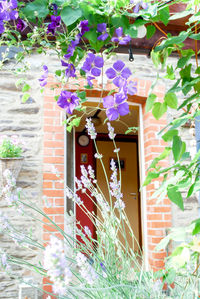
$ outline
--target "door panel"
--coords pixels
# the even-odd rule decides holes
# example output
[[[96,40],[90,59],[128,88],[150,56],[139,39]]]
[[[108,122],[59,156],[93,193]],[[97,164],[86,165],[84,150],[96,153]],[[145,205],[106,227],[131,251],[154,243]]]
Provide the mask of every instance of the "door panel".
[[[138,173],[137,142],[125,142],[121,141],[117,142],[117,146],[120,150],[119,155],[122,168],[121,172],[122,178],[122,186],[123,200],[125,203],[125,210],[134,233],[134,234],[139,243],[140,241],[140,211],[139,196],[138,189],[139,191]],[[114,149],[112,141],[97,141],[97,146],[99,151],[103,156],[103,161],[109,180],[112,173],[110,169],[110,161],[112,157],[115,161],[117,159],[116,155],[113,151]],[[108,189],[106,183],[104,173],[101,164],[98,159],[96,162],[96,170],[97,180],[99,185],[103,192],[108,199]],[[131,238],[129,234],[127,228],[127,238],[131,247]],[[134,242],[135,251],[138,249],[137,242]]]

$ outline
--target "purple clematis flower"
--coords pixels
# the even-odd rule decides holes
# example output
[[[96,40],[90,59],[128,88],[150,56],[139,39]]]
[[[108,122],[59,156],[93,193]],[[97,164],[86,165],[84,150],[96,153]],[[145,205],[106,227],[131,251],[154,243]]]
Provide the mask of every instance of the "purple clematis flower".
[[[136,94],[137,92],[137,82],[135,81],[131,81],[127,83],[126,79],[125,81],[124,79],[124,85],[122,86],[121,87],[119,91],[120,92],[124,93],[124,96],[125,94],[127,99],[127,94],[132,95]]]
[[[96,78],[92,76],[87,76],[87,82],[90,87],[94,86],[93,85],[92,81],[90,81]]]
[[[100,40],[104,40],[103,41],[107,39],[109,35],[108,36],[107,29],[107,24],[105,23],[101,23],[97,25],[97,31],[101,33],[103,33],[96,39]]]
[[[10,0],[9,2],[6,0],[0,2],[0,20],[5,21],[16,20],[18,17],[18,13],[15,9],[17,8],[17,0]]]
[[[22,31],[20,32],[25,31],[23,30],[27,27],[27,23],[21,19],[19,18],[18,17],[18,22],[16,28],[17,26],[17,30]]]
[[[121,27],[120,27],[116,29],[115,32],[117,36],[118,37],[114,37],[110,40],[113,42],[117,42],[121,45],[125,45],[131,41],[131,37],[128,35],[124,36],[124,37],[122,36],[123,32],[123,28]]]
[[[75,73],[76,71],[76,70],[73,64],[71,62],[71,64],[64,62],[66,61],[61,60],[61,62],[62,66],[63,66],[67,67],[65,71],[66,76],[67,78],[72,77],[76,77]]]
[[[74,109],[79,105],[79,99],[76,94],[76,93],[69,92],[65,90],[66,91],[61,91],[61,94],[59,98],[58,99],[57,104],[66,111],[66,113],[72,114]]]
[[[134,13],[138,13],[140,9],[140,7],[143,9],[147,9],[148,7],[148,3],[144,2],[145,1],[135,0],[130,0],[131,5],[132,4],[135,4],[135,6],[133,10]]]
[[[100,76],[101,72],[101,68],[103,67],[104,63],[104,61],[102,57],[98,56],[96,56],[92,53],[88,53],[88,56],[87,56],[82,68],[82,70],[88,73],[90,72],[92,76],[96,77]]]
[[[114,79],[113,82],[117,87],[122,87],[124,84],[124,80],[127,80],[131,75],[132,74],[129,68],[125,66],[124,62],[120,60],[118,60],[113,64],[113,68],[110,68],[106,70],[106,74],[109,79]]]
[[[40,78],[41,79],[37,79],[40,81],[40,86],[43,87],[47,84],[48,72],[48,68],[45,64],[43,67],[44,73]]]
[[[79,27],[79,29],[82,37],[85,33],[86,32],[90,30],[90,28],[88,26],[88,20],[84,20],[80,22]]]
[[[48,26],[47,30],[47,34],[52,33],[52,35],[55,35],[56,28],[60,26],[61,21],[61,17],[60,16],[56,16],[52,15],[51,18],[51,22]]]
[[[127,102],[126,103],[126,98],[124,94],[122,93],[115,93],[113,97],[112,95],[104,97],[103,100],[103,107],[106,108],[107,108],[106,113],[107,116],[110,121],[116,120],[119,116],[123,116],[129,113],[129,106]]]
[[[81,33],[80,33],[78,34],[77,34],[74,41],[71,41],[71,43],[68,47],[67,52],[68,53],[64,55],[64,58],[68,60],[69,59],[74,55],[74,52],[76,47],[79,43],[82,36],[81,37]]]

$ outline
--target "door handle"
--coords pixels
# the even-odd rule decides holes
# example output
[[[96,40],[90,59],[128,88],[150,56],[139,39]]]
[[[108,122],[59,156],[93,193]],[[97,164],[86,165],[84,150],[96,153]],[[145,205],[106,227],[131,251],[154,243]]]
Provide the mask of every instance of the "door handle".
[[[135,192],[129,194],[133,197],[133,199],[137,200],[137,193],[133,193]]]

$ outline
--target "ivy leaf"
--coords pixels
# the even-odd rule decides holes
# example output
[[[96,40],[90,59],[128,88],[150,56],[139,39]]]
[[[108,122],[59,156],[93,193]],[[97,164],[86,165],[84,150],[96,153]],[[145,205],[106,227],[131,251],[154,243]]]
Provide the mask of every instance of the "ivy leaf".
[[[169,92],[171,93],[167,93],[164,98],[164,100],[169,107],[173,109],[177,109],[178,104],[178,100],[176,95],[174,94],[176,93]]]
[[[151,110],[155,101],[155,100],[157,97],[155,94],[151,93],[148,97],[146,101],[145,111],[148,112]]]
[[[23,13],[27,18],[30,21],[35,23],[36,22],[36,18],[44,18],[48,15],[49,11],[48,8],[48,4],[47,0],[42,0],[44,1],[38,0],[36,0],[32,2],[27,4],[25,7],[21,9]]]
[[[167,110],[167,106],[165,102],[163,103],[157,102],[155,103],[154,103],[152,111],[153,116],[158,120]]]
[[[176,163],[182,156],[186,149],[186,145],[184,141],[183,143],[181,139],[179,136],[174,136],[173,139],[172,150],[175,162]]]
[[[168,184],[167,190],[167,194],[170,200],[174,203],[182,210],[184,210],[184,208],[183,199],[181,194],[178,190],[177,186],[175,186],[171,184],[169,186]]]
[[[82,15],[82,10],[78,8],[76,9],[71,8],[73,7],[68,6],[66,7],[64,7],[61,12],[61,17],[66,26],[68,26],[76,22]]]
[[[178,130],[174,129],[172,130],[170,130],[163,135],[162,138],[165,142],[168,142],[173,140],[173,137],[178,135]]]
[[[153,25],[149,25],[146,27],[147,31],[146,38],[149,39],[155,34],[156,30],[155,26]]]

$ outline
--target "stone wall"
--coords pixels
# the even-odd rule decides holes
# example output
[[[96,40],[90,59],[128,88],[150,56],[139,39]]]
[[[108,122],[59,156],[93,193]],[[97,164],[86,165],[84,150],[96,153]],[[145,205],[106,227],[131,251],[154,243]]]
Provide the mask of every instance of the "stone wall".
[[[22,103],[21,98],[21,92],[15,87],[16,77],[7,71],[14,65],[10,62],[0,73],[0,134],[14,135],[18,135],[25,144],[24,160],[22,168],[17,181],[17,186],[23,188],[26,199],[28,203],[32,202],[36,205],[41,206],[42,182],[43,130],[43,105],[42,96],[39,90],[39,86],[36,79],[39,77],[40,69],[36,64],[31,73],[28,74],[28,81],[32,87],[31,93],[31,97],[26,103]],[[41,240],[41,226],[29,217],[25,215],[21,215],[13,208],[8,207],[4,197],[0,197],[0,211],[6,214],[18,230],[23,232],[32,230],[33,234],[36,238]],[[33,275],[27,271],[13,265],[13,276],[10,278],[4,273],[0,271],[0,299],[7,298],[11,299],[18,298],[18,284],[17,277],[22,275],[27,278]],[[17,257],[26,259],[28,261],[34,261],[38,254],[37,250],[31,248],[27,249],[17,245],[5,234],[0,234],[0,246],[4,251]]]

